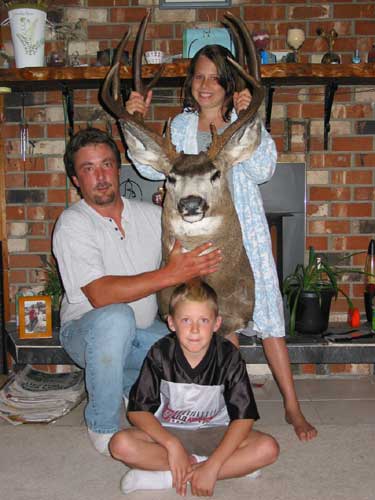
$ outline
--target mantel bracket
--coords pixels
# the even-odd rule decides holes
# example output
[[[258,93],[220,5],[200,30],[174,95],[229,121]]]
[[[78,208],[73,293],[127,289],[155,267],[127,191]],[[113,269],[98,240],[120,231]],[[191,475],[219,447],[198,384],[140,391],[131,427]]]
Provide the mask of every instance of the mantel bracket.
[[[68,130],[69,138],[71,139],[74,134],[74,92],[72,88],[65,86],[64,85],[62,92],[63,97],[64,101],[64,105],[66,110],[68,122]]]
[[[331,113],[334,97],[338,87],[337,81],[331,80],[325,87],[324,111],[324,150],[328,150],[328,137],[330,130],[330,123]]]
[[[273,96],[275,89],[276,88],[267,85],[266,87],[265,106],[266,110],[265,125],[266,129],[270,134],[271,130],[271,118],[272,112]]]

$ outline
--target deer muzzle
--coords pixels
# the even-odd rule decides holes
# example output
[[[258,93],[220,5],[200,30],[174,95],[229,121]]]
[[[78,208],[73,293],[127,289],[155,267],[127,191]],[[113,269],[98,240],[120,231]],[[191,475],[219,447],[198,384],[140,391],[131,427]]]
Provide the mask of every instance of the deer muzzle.
[[[199,196],[191,195],[180,199],[178,203],[178,211],[183,219],[185,221],[191,223],[197,222],[203,219],[208,208],[208,205],[205,199]]]

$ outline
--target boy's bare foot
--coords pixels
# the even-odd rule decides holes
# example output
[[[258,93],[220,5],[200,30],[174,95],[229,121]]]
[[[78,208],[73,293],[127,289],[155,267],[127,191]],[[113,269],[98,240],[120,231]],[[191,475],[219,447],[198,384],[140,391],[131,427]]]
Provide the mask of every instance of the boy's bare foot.
[[[296,434],[298,438],[302,441],[308,441],[313,439],[318,435],[317,429],[308,422],[305,418],[301,412],[295,413],[289,412],[286,410],[285,418],[287,422],[293,426]]]

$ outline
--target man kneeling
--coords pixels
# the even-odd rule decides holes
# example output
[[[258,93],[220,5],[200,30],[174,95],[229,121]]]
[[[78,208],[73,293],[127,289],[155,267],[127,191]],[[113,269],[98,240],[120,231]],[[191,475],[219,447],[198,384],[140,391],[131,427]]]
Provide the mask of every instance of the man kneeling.
[[[214,334],[221,324],[221,318],[218,314],[217,296],[213,289],[198,279],[175,288],[171,299],[168,323],[173,333],[157,341],[150,350],[145,360],[138,379],[129,394],[128,418],[134,427],[117,432],[110,441],[110,450],[113,457],[121,461],[132,469],[122,478],[121,487],[123,493],[139,490],[164,489],[174,487],[177,493],[185,496],[188,481],[191,485],[191,494],[199,496],[212,496],[217,480],[244,476],[257,477],[259,469],[274,462],[278,458],[279,446],[273,437],[252,429],[254,421],[259,418],[245,363],[239,352],[230,341]]]

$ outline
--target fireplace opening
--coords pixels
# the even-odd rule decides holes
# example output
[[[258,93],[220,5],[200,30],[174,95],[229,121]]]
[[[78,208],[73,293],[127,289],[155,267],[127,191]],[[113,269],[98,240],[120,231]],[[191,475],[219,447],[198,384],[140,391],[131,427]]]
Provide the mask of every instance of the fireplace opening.
[[[270,230],[273,253],[276,265],[280,286],[287,275],[294,271],[297,264],[303,264],[305,247],[305,232],[306,182],[305,163],[278,163],[273,177],[267,182],[260,186],[265,211]]]

